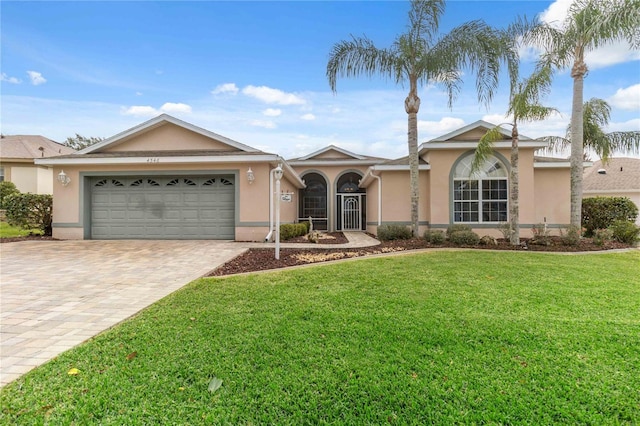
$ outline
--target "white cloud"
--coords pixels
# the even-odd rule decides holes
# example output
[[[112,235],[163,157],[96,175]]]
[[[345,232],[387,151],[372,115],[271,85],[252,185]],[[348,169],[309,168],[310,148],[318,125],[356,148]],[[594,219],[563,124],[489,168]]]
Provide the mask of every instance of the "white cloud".
[[[640,51],[632,49],[630,45],[625,41],[617,41],[592,51],[588,51],[585,56],[585,61],[591,70],[617,64],[636,60],[640,60]],[[569,12],[570,7],[574,0],[557,0],[544,11],[540,15],[540,20],[557,29],[562,29]],[[534,53],[536,51],[529,51],[527,57]]]
[[[134,94],[137,96],[142,96],[143,94],[143,93],[138,91]]]
[[[126,115],[141,116],[154,116],[159,114],[159,111],[154,108],[150,106],[132,106],[127,108],[123,107],[121,110],[122,114]]]
[[[254,120],[250,122],[250,126],[260,127],[268,129],[274,129],[278,126],[275,123],[269,120]]]
[[[188,105],[183,103],[171,103],[167,102],[159,109],[163,112],[170,113],[190,113],[192,112],[192,108]]]
[[[311,121],[316,119],[315,115],[310,113],[306,114],[305,114],[300,117],[302,120]]]
[[[268,108],[267,109],[263,111],[263,115],[271,117],[276,117],[281,115],[282,114],[282,110],[278,109]]]
[[[0,81],[5,81],[12,84],[20,84],[22,81],[19,79],[15,77],[10,77],[8,76],[4,73],[3,72],[0,76]]]
[[[428,136],[430,140],[431,138],[444,135],[465,125],[465,123],[463,119],[451,117],[444,117],[438,121],[428,121],[418,120],[418,129],[420,137],[420,140],[424,140]]]
[[[28,74],[32,84],[33,85],[37,86],[38,85],[44,84],[47,80],[43,77],[41,73],[34,71],[27,71],[27,75]]]
[[[226,83],[219,85],[214,89],[211,92],[212,95],[231,93],[229,94],[237,94],[239,90],[235,83]]]
[[[636,84],[626,88],[618,89],[614,95],[610,97],[607,101],[614,107],[626,110],[636,111],[640,110],[640,84]]]
[[[277,89],[270,88],[266,86],[260,86],[260,87],[249,85],[242,89],[242,93],[248,96],[253,97],[266,103],[284,105],[301,105],[305,104],[305,100],[298,96],[292,93],[287,93]]]

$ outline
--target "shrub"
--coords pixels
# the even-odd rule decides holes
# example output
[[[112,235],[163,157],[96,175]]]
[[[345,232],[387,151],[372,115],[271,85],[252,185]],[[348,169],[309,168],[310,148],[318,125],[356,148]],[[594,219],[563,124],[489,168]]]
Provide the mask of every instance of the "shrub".
[[[502,233],[503,237],[506,241],[510,241],[511,237],[514,232],[511,227],[510,223],[506,222],[505,222],[498,224],[498,230]]]
[[[449,237],[450,242],[457,245],[474,246],[478,244],[480,239],[477,234],[470,230],[462,230],[460,231],[456,231],[451,233]]]
[[[582,225],[585,229],[585,236],[591,237],[596,229],[605,229],[612,225],[616,220],[622,220],[634,222],[638,215],[638,208],[628,197],[593,197],[589,198],[584,198],[582,202]]]
[[[599,246],[602,246],[609,242],[613,240],[613,231],[610,229],[597,229],[599,230],[595,230],[593,238],[594,245],[595,244]]]
[[[432,244],[442,244],[445,240],[445,235],[443,231],[441,230],[427,230],[424,234],[424,239],[428,242]]]
[[[52,196],[44,194],[19,193],[8,196],[3,202],[5,204],[7,221],[12,225],[22,227],[26,229],[33,228],[40,229],[46,235],[51,235],[52,211]]]
[[[545,245],[547,246],[551,244],[550,233],[549,229],[547,227],[544,223],[540,223],[533,225],[532,230],[532,238],[529,243],[536,245]]]
[[[308,230],[308,222],[304,222],[306,223],[284,224],[280,225],[280,236],[281,240],[286,240],[307,234]]]
[[[633,223],[626,220],[620,220],[613,222],[609,229],[611,230],[614,239],[622,243],[631,244],[629,245],[635,244],[638,239],[640,235],[640,228]]]
[[[382,225],[378,227],[377,236],[380,241],[387,241],[405,239],[410,239],[412,236],[411,230],[407,226],[401,225]]]
[[[481,237],[479,241],[480,245],[495,246],[497,245],[497,242],[495,238],[489,235],[483,235],[485,236]]]
[[[578,245],[581,237],[581,229],[574,225],[570,225],[564,233],[561,229],[561,237],[563,245],[573,246]]]
[[[0,184],[0,209],[5,209],[5,205],[4,202],[5,198],[11,195],[20,193],[13,182],[3,181]]]
[[[446,233],[447,239],[450,239],[452,233],[461,231],[465,231],[472,232],[472,229],[470,225],[462,224],[453,224],[448,227]]]

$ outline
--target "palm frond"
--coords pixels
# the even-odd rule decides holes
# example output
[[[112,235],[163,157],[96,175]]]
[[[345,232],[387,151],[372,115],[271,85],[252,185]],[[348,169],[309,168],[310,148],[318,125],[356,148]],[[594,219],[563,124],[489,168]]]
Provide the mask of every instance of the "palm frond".
[[[428,44],[433,40],[439,27],[440,17],[444,14],[445,4],[445,0],[412,0],[409,15],[409,20],[408,33],[414,41],[419,39],[423,40]]]
[[[329,60],[327,64],[326,74],[332,91],[336,92],[337,77],[352,77],[363,75],[370,77],[377,74],[391,78],[396,77],[395,70],[399,64],[400,59],[396,51],[392,49],[378,49],[371,40],[365,37],[354,37],[350,40],[344,40],[337,43],[332,47]]]
[[[569,148],[571,144],[571,140],[569,139],[557,136],[547,136],[537,139],[547,143],[547,147],[543,148],[540,152],[544,155],[554,155],[559,154],[565,151]]]
[[[501,131],[502,129],[500,125],[498,125],[487,131],[480,139],[476,147],[470,170],[470,177],[481,169],[484,164],[493,152],[494,143],[505,138]]]

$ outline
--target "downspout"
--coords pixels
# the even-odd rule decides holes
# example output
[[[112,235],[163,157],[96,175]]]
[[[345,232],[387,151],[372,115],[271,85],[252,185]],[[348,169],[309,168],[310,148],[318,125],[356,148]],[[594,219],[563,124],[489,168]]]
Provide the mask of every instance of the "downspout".
[[[373,173],[373,171],[370,171],[371,176],[376,179],[377,179],[378,183],[378,226],[381,226],[381,216],[382,208],[381,197],[382,193],[381,186],[381,178]]]

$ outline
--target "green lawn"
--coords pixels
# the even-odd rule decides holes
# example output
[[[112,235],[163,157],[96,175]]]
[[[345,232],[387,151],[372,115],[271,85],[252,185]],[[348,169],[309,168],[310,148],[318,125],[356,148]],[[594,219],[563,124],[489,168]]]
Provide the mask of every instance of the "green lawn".
[[[0,391],[0,424],[193,424],[474,424],[640,424],[640,252],[569,256],[548,254],[472,251],[437,252],[363,260],[287,271],[217,279],[201,279],[109,331],[37,369]],[[215,376],[224,382],[216,392],[209,392],[208,385]],[[78,375],[67,374],[72,367],[80,370]]]
[[[26,236],[33,234],[41,235],[43,233],[39,230],[35,229],[30,230],[12,226],[5,222],[0,222],[0,238],[8,238]]]

